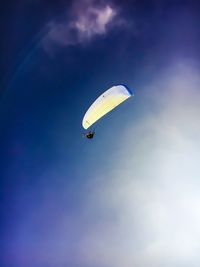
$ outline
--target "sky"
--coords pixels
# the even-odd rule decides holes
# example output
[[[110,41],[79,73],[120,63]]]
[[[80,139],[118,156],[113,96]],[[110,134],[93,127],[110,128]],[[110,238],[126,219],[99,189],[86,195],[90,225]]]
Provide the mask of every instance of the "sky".
[[[103,1],[88,0],[28,1],[21,0],[1,2],[0,83],[0,219],[0,266],[7,267],[146,267],[200,267],[200,170],[199,163],[200,153],[199,124],[200,106],[200,33],[199,4],[195,1],[150,0],[146,1]],[[104,91],[114,84],[125,84],[135,93],[132,97],[99,121],[95,126],[96,133],[94,139],[88,140],[82,137],[84,130],[81,124],[84,114],[93,101]]]

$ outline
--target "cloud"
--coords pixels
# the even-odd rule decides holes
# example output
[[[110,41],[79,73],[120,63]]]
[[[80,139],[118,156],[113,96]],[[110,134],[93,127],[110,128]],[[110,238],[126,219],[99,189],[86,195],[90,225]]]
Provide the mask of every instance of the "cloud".
[[[75,20],[74,26],[78,31],[83,41],[84,38],[89,38],[97,34],[102,34],[106,33],[107,27],[107,26],[113,19],[116,14],[115,10],[110,7],[111,6],[107,5],[104,7],[100,8],[90,7],[86,10],[86,14],[81,16],[80,17],[76,22]]]
[[[119,22],[121,21],[118,16],[118,9],[109,3],[105,2],[98,4],[93,1],[88,1],[76,1],[71,8],[68,15],[68,19],[64,18],[61,22],[50,22],[48,26],[48,33],[43,40],[43,46],[46,51],[51,50],[52,46],[64,46],[80,44],[90,41],[96,36],[105,35],[112,27],[120,24]]]
[[[199,137],[200,127],[199,120],[200,108],[199,75],[195,67],[187,62],[173,67],[161,74],[150,84],[146,88],[142,102],[146,102],[147,112],[138,121],[128,120],[127,127],[115,147],[113,155],[109,155],[113,160],[112,167],[105,177],[101,177],[101,171],[98,175],[102,178],[93,187],[94,189],[88,201],[88,209],[90,219],[96,208],[99,214],[98,222],[94,220],[84,238],[81,251],[84,263],[88,266],[102,266],[129,267],[133,266],[142,267],[153,266],[157,267],[166,266],[177,267],[188,266],[195,267],[200,265],[199,245],[200,233],[199,229],[200,221],[200,183],[199,179],[200,175],[199,159],[200,155],[200,144]]]

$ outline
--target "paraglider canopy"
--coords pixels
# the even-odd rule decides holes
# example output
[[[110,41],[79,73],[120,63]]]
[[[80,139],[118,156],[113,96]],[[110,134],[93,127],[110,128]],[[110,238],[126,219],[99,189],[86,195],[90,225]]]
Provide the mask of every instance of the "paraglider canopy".
[[[129,88],[127,86],[123,85],[115,85],[117,86],[113,86],[100,95],[89,108],[85,114],[82,123],[83,129],[87,129],[97,121],[113,109],[119,105],[127,99],[133,95]]]

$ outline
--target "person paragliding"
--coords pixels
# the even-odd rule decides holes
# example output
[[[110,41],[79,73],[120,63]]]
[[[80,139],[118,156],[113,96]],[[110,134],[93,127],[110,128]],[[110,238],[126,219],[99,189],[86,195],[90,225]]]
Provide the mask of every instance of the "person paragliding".
[[[95,132],[96,131],[90,131],[84,135],[85,137],[89,139],[93,139]]]
[[[83,118],[82,125],[84,129],[88,129],[91,126],[97,121],[109,112],[133,95],[129,88],[127,86],[123,85],[115,85],[117,86],[113,86],[107,90],[97,98],[89,108],[85,114]],[[94,137],[95,131],[90,131],[83,135],[89,139],[91,139]]]

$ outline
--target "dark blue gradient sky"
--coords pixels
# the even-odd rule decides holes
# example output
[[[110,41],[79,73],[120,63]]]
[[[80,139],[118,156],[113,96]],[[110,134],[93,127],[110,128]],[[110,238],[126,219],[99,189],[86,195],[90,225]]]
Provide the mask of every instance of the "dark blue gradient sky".
[[[200,148],[199,135],[200,93],[199,89],[200,79],[200,33],[199,4],[195,1],[112,1],[95,1],[91,0],[73,1],[21,1],[1,3],[1,28],[0,94],[0,209],[1,213],[0,228],[0,266],[7,267],[85,267],[145,267],[149,266],[196,267],[200,265],[199,246],[200,204],[200,170],[199,166]],[[96,127],[96,136],[92,141],[82,138],[83,130],[81,124],[84,113],[95,98],[110,86],[119,83],[127,84],[134,92],[136,97],[130,99],[99,122]]]

